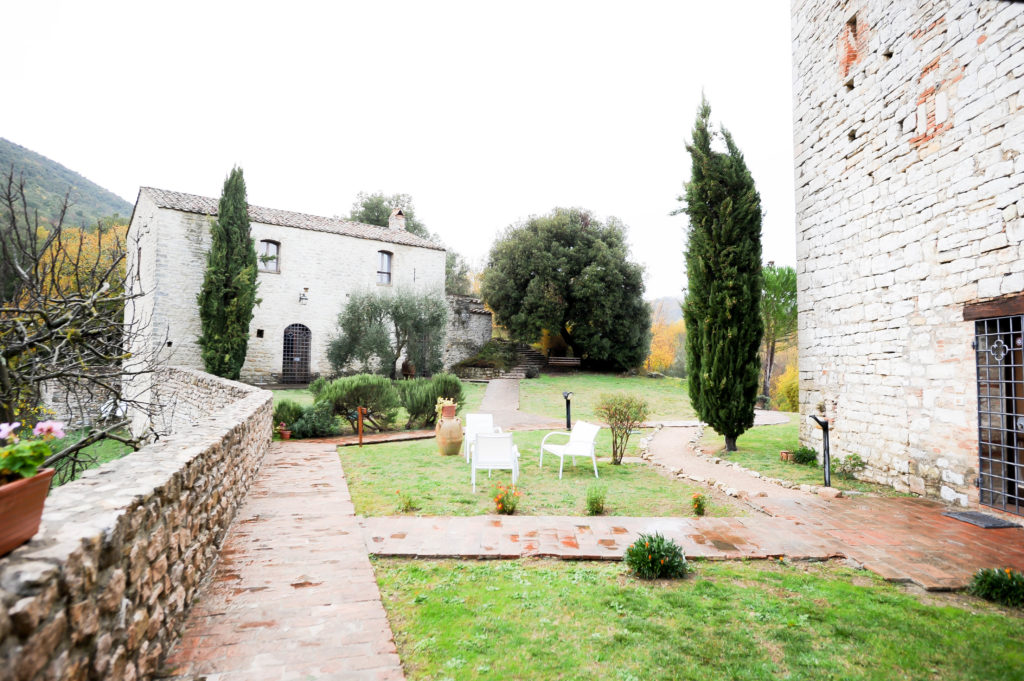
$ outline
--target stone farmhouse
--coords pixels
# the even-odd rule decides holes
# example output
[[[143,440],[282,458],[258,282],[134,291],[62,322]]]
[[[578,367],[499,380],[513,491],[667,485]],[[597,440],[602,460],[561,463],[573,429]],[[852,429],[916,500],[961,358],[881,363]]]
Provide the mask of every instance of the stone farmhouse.
[[[798,260],[801,441],[820,446],[821,432],[806,416],[820,413],[832,419],[831,446],[835,458],[857,453],[868,463],[862,477],[965,506],[980,505],[1020,515],[1024,510],[1024,3],[989,0],[893,2],[886,0],[793,0],[792,9],[795,162]]]
[[[338,333],[337,318],[349,294],[356,291],[405,289],[445,296],[445,248],[405,230],[405,216],[396,209],[387,228],[349,221],[249,205],[251,232],[257,250],[260,305],[255,308],[241,380],[252,383],[307,382],[312,375],[332,373],[327,357],[328,341]],[[196,299],[202,283],[211,239],[209,224],[217,214],[218,199],[145,187],[139,193],[129,228],[129,256],[127,266],[129,285],[144,293],[141,303],[128,314],[146,320],[146,344],[161,349],[169,364],[196,369],[203,369],[197,338],[201,333]],[[444,360],[447,367],[472,353],[491,337],[490,314],[473,298],[449,297],[449,321]]]

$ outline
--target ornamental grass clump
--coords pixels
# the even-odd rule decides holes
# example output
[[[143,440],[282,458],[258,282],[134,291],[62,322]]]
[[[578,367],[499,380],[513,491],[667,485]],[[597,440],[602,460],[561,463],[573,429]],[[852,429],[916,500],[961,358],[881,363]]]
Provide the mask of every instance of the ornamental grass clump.
[[[595,516],[604,514],[606,509],[606,490],[604,486],[595,484],[588,487],[586,493],[586,505],[587,515]]]
[[[496,486],[493,498],[496,512],[500,514],[511,515],[515,513],[522,493],[513,485],[506,486],[500,484]]]
[[[687,571],[687,563],[682,550],[673,540],[667,539],[658,532],[652,535],[643,534],[627,549],[624,558],[627,565],[636,576],[642,579],[675,578],[684,577]]]
[[[967,588],[970,594],[1007,606],[1024,609],[1024,574],[1010,568],[997,569],[987,568],[978,571],[974,576],[971,585]]]

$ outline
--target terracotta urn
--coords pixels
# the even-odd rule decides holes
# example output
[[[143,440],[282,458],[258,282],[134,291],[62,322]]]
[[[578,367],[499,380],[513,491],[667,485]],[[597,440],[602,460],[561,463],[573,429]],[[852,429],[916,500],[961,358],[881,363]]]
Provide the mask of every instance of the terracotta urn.
[[[0,524],[0,556],[4,555],[31,539],[38,531],[44,504],[55,469],[41,469],[34,477],[19,480],[0,486],[0,516],[3,520]]]
[[[443,405],[442,412],[436,428],[436,438],[441,455],[456,455],[460,452],[464,438],[461,420],[455,415],[456,405]]]

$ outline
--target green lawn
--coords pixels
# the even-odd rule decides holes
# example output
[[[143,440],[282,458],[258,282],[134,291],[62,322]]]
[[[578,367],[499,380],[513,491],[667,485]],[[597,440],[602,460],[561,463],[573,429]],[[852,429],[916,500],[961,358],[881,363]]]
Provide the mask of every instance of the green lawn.
[[[496,483],[509,484],[511,476],[509,471],[495,471],[489,481],[485,473],[478,473],[477,493],[472,493],[469,465],[463,456],[443,456],[438,453],[435,440],[426,440],[340,448],[340,457],[357,513],[369,516],[393,515],[397,513],[399,490],[413,499],[418,514],[468,516],[493,512],[492,493]],[[562,479],[558,480],[558,459],[548,456],[539,468],[539,445],[545,431],[517,432],[513,436],[521,454],[519,488],[522,494],[518,513],[526,515],[585,515],[586,489],[594,483],[605,487],[609,515],[652,516],[692,516],[689,502],[693,493],[707,491],[700,487],[669,479],[644,464],[632,463],[614,466],[609,461],[610,431],[602,428],[597,441],[599,480],[595,480],[590,461],[579,460],[574,468],[567,459]],[[712,503],[708,514],[722,516],[743,514],[738,508]],[[634,450],[641,436],[635,434],[630,440],[630,455]]]
[[[78,452],[75,456],[81,463],[74,464],[74,471],[70,470],[73,464],[67,460],[56,463],[57,473],[54,479],[53,485],[58,486],[78,479],[83,471],[98,467],[103,464],[123,457],[132,452],[131,448],[115,440],[106,439],[93,444]],[[51,443],[52,450],[56,453],[63,447],[81,440],[85,431],[75,431],[68,434],[66,438]]]
[[[536,379],[520,381],[520,410],[553,418],[565,419],[565,403],[562,392],[574,392],[571,400],[573,420],[601,421],[594,411],[602,393],[626,393],[647,399],[651,409],[648,421],[671,420],[691,420],[696,418],[695,413],[690,405],[685,380],[670,377],[654,379],[641,376],[631,377],[622,377],[612,374],[577,373],[560,375],[543,375]]]
[[[290,400],[304,406],[312,405],[314,401],[313,396],[307,389],[282,389],[278,390],[272,390],[273,396],[273,403],[275,407],[283,400]]]
[[[708,427],[700,444],[704,451],[734,462],[770,477],[784,479],[800,484],[824,484],[823,469],[817,464],[803,465],[780,461],[779,452],[783,450],[793,450],[797,448],[800,416],[794,413],[789,415],[789,423],[772,426],[759,426],[749,430],[737,439],[738,452],[728,453],[724,451],[724,438]],[[848,480],[839,477],[833,469],[830,484],[838,489],[874,493],[887,496],[901,495],[890,487],[852,479]]]
[[[970,611],[958,607],[927,605],[873,575],[831,563],[786,565],[770,562],[691,562],[696,572],[684,580],[644,583],[626,574],[623,564],[546,561],[433,561],[374,559],[377,578],[407,677],[410,681],[495,679],[651,681],[685,679],[695,681],[790,679],[794,681],[1019,680],[1024,666],[1024,619],[1007,616],[983,601],[969,601]]]

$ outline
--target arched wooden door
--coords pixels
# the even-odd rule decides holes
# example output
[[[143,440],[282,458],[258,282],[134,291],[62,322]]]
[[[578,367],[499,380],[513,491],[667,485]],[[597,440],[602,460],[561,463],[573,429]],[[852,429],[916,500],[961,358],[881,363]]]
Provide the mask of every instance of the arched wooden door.
[[[287,383],[309,383],[310,371],[310,357],[311,331],[303,324],[292,324],[285,329],[283,337],[283,349],[282,382]]]

